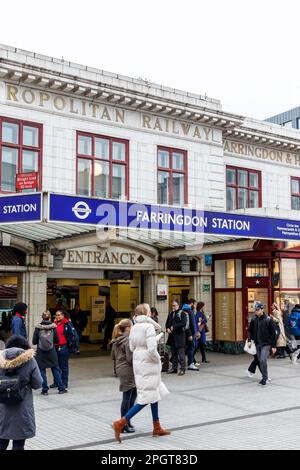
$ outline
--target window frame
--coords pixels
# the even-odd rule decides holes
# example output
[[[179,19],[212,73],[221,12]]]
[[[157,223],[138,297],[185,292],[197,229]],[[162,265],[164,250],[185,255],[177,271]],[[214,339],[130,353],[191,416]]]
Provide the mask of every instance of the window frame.
[[[125,166],[125,192],[124,196],[125,200],[129,200],[129,140],[100,134],[93,133],[77,130],[76,133],[76,194],[79,195],[78,190],[78,163],[79,159],[90,160],[92,163],[91,168],[92,166],[91,177],[92,178],[91,185],[91,195],[85,197],[96,197],[100,199],[98,196],[95,196],[95,161],[99,161],[104,162],[109,164],[109,193],[108,197],[101,197],[101,199],[112,199],[112,179],[113,177],[112,172],[113,164],[119,164]],[[95,155],[95,140],[96,138],[104,139],[109,141],[109,157],[108,159],[97,157]],[[91,155],[79,154],[79,136],[91,137],[92,141],[92,151]],[[113,142],[121,143],[125,144],[125,160],[113,160]]]
[[[157,191],[158,189],[158,175],[160,171],[168,172],[170,176],[170,183],[169,204],[166,204],[170,206],[181,207],[178,205],[173,203],[173,173],[179,173],[184,175],[184,206],[188,205],[188,184],[187,186],[188,178],[187,151],[182,149],[164,146],[157,146]],[[173,170],[173,153],[179,153],[183,154],[184,160],[184,169],[182,170],[177,169]],[[169,167],[163,167],[159,166],[158,161],[159,155],[159,151],[165,151],[169,153]],[[158,193],[157,195],[157,200],[158,204],[163,204],[158,201]]]
[[[236,206],[233,210],[245,209],[242,207],[238,207],[238,189],[247,189],[248,204],[246,208],[250,208],[249,204],[250,198],[250,192],[255,190],[258,194],[258,204],[257,208],[262,208],[262,172],[259,170],[249,168],[233,166],[231,165],[225,165],[225,172],[226,194],[226,212],[227,210],[227,188],[235,188]],[[247,186],[238,186],[238,171],[247,171]],[[256,188],[250,186],[250,176],[251,172],[257,174],[258,178],[258,187]],[[227,170],[235,170],[235,184],[227,183]]]
[[[0,116],[0,194],[13,194],[17,193],[17,190],[13,191],[8,191],[2,190],[2,148],[6,147],[18,150],[18,173],[23,173],[23,151],[34,151],[38,153],[38,161],[37,182],[37,186],[36,191],[42,191],[42,176],[43,148],[43,124],[35,122],[20,119],[16,119],[4,116]],[[8,123],[16,124],[19,126],[18,135],[18,144],[2,141],[2,125],[7,122]],[[27,145],[23,145],[23,127],[28,127],[38,128],[38,146],[36,147]]]
[[[300,177],[297,177],[291,176],[290,180],[291,196],[291,210],[300,210]],[[299,209],[293,209],[292,206],[292,199],[293,197],[297,197],[299,200]],[[297,193],[293,193],[292,189],[293,181],[297,181],[299,185],[299,192]]]

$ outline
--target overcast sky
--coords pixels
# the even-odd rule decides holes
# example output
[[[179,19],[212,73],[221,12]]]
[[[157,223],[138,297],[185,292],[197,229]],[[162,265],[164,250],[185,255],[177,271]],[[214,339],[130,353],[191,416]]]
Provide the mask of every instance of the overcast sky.
[[[18,0],[13,2],[1,2],[1,16],[0,43],[33,51],[133,77],[146,78],[153,82],[209,96],[221,100],[224,110],[261,119],[300,105],[300,0],[146,0],[53,0],[46,2],[39,0]]]

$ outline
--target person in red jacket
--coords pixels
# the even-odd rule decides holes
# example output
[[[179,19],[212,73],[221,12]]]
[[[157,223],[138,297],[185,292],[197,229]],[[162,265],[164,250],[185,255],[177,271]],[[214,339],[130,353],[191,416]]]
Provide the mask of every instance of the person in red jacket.
[[[56,330],[58,334],[58,342],[55,346],[57,351],[59,366],[61,373],[62,382],[65,389],[68,389],[69,367],[69,356],[70,354],[68,344],[68,340],[71,334],[71,326],[69,322],[68,316],[66,312],[62,310],[57,310],[54,323],[56,324],[57,328]],[[57,388],[57,384],[53,383],[49,388]]]

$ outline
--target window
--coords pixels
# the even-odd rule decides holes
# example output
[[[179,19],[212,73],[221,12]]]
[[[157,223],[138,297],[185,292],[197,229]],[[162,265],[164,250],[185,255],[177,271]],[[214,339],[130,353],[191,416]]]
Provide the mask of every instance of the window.
[[[161,204],[182,206],[187,204],[187,155],[186,151],[161,147],[159,147],[157,156],[158,160],[158,203]]]
[[[41,189],[42,147],[42,125],[28,122],[0,117],[0,192],[15,192],[16,178],[17,173],[21,173],[38,172],[38,189]]]
[[[128,198],[128,165],[129,145],[128,141],[119,139],[78,132],[77,135],[77,193],[86,196],[95,196],[101,198],[123,199]]]
[[[293,121],[291,120],[289,121],[287,121],[282,124],[282,126],[288,128],[292,128],[293,126]]]
[[[294,177],[292,177],[291,180],[291,209],[296,210],[300,210],[300,178]]]
[[[236,209],[261,207],[261,171],[247,169],[227,166],[226,169],[226,192],[227,210],[231,211]]]

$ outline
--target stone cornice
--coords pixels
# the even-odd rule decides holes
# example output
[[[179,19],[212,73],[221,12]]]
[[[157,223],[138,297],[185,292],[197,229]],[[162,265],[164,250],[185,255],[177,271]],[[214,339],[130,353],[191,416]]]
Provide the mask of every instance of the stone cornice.
[[[262,131],[246,127],[239,127],[241,128],[227,129],[223,133],[223,139],[234,140],[232,141],[247,143],[251,145],[264,146],[287,151],[298,152],[300,151],[300,132],[299,135],[299,139],[291,138],[293,137],[282,136],[279,134],[274,132]]]
[[[108,104],[131,110],[159,115],[173,119],[178,119],[222,129],[227,129],[234,128],[242,124],[242,117],[232,114],[199,106],[186,103],[172,99],[163,99],[152,94],[121,87],[91,80],[82,79],[79,77],[42,68],[31,65],[19,63],[0,58],[0,79],[12,84],[16,84],[42,90],[89,100],[101,104]]]

